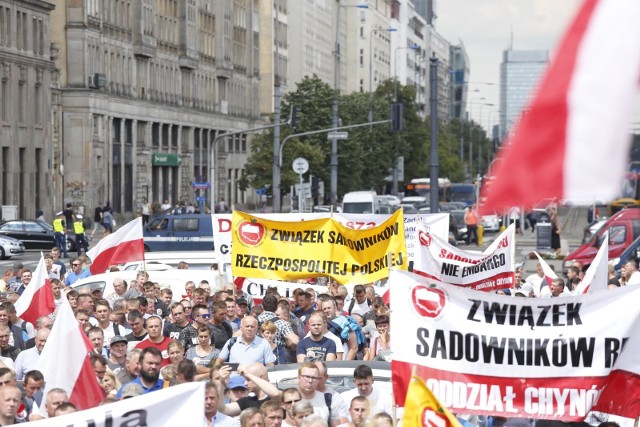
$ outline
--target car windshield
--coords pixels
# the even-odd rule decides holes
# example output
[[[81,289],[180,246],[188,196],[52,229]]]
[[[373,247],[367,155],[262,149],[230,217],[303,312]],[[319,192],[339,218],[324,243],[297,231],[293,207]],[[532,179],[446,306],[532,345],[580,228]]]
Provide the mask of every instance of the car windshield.
[[[372,213],[372,202],[350,202],[343,204],[343,213]]]

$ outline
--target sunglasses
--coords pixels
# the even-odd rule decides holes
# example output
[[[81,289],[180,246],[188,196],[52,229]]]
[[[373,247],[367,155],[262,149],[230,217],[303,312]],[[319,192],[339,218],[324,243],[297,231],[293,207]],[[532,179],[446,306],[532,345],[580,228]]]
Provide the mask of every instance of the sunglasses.
[[[206,319],[210,318],[210,314],[200,314],[199,316]]]
[[[70,265],[74,266],[72,267],[79,266],[82,264],[75,263]]]
[[[292,404],[297,402],[301,400],[302,399],[295,399],[297,400],[283,401],[284,404]]]

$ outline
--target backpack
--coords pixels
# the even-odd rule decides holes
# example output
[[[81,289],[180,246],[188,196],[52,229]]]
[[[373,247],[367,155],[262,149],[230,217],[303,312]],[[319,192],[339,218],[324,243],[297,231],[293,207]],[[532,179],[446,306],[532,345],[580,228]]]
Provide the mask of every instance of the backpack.
[[[328,418],[327,425],[330,426],[331,424],[331,415],[332,393],[328,392],[326,393],[324,393],[324,397],[326,406],[327,406],[329,415]]]
[[[228,352],[228,356],[226,360],[224,361],[228,362],[230,358],[230,352],[232,347],[237,341],[237,337],[232,337],[228,342],[226,348]]]
[[[328,322],[328,327],[330,331],[339,337],[343,343],[347,342],[351,331],[355,332],[357,340],[358,352],[363,351],[366,345],[366,338],[359,324],[351,316],[339,316]]]

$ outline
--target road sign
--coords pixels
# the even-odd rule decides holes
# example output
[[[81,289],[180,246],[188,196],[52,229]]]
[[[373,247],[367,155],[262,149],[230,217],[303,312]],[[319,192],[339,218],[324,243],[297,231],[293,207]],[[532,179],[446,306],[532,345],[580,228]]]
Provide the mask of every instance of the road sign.
[[[257,196],[258,195],[266,195],[267,189],[264,187],[262,187],[255,190]]]
[[[294,160],[292,165],[294,172],[295,172],[300,175],[305,173],[307,172],[309,168],[309,164],[307,160],[299,157]]]
[[[206,196],[197,196],[196,198],[196,202],[206,202]]]
[[[210,183],[208,182],[199,182],[196,181],[192,182],[192,189],[206,189],[210,188]]]
[[[348,139],[349,132],[331,132],[327,134],[327,139],[332,140],[334,139],[339,140],[344,140]]]

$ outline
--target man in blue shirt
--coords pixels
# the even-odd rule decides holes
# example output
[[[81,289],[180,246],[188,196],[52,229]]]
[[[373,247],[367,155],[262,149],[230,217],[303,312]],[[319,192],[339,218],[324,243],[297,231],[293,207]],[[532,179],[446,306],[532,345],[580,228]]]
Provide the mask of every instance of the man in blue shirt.
[[[160,366],[162,362],[162,354],[157,348],[149,347],[142,350],[140,354],[140,375],[128,384],[137,383],[141,385],[144,392],[144,394],[162,389],[164,385],[164,381],[159,378],[160,372]],[[122,396],[124,385],[117,392],[116,396],[119,400]]]
[[[66,286],[69,286],[73,284],[78,280],[91,276],[89,269],[85,270],[82,269],[82,261],[78,258],[74,258],[71,262],[71,267],[72,271],[66,276],[65,283]]]

